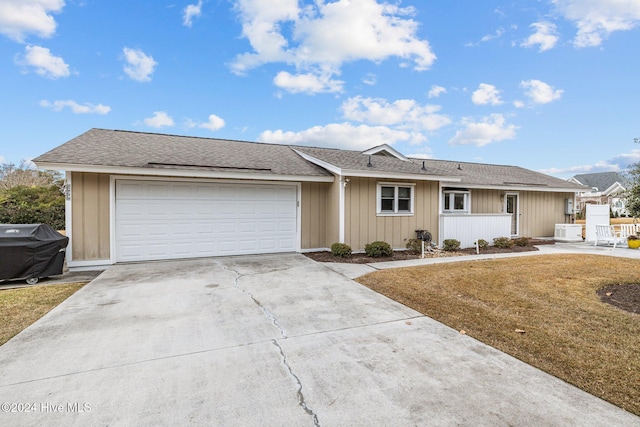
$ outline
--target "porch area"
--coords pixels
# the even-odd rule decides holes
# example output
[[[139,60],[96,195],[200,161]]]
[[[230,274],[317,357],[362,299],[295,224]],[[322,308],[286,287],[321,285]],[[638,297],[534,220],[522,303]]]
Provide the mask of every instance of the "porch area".
[[[496,214],[440,214],[440,238],[439,245],[442,246],[443,241],[447,239],[455,239],[460,241],[460,247],[465,248],[474,247],[477,240],[482,239],[492,244],[494,238],[501,237],[512,237],[517,235],[517,224],[514,224],[513,215],[508,213],[500,213]]]

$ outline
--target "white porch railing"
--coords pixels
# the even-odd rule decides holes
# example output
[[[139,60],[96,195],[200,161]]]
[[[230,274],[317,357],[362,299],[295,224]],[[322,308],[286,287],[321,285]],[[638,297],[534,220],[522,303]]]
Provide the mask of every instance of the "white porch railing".
[[[486,240],[489,244],[493,244],[493,239],[497,237],[511,237],[512,214],[440,214],[440,247],[445,239],[455,239],[461,242],[461,248],[474,247],[477,240],[482,239]]]

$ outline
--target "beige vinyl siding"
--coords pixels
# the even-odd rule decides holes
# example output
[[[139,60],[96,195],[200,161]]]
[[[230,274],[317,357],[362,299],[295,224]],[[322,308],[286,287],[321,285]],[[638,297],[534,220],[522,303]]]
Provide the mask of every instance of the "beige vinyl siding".
[[[109,223],[110,177],[106,174],[72,172],[72,257],[73,261],[92,260],[104,260],[110,258],[110,227]]]
[[[327,202],[330,185],[325,183],[303,182],[301,190],[301,249],[312,249],[327,248],[331,245],[327,241]]]
[[[438,221],[438,183],[421,181],[415,182],[404,182],[408,184],[415,184],[414,191],[414,214],[410,216],[377,216],[376,211],[377,184],[382,181],[371,178],[350,178],[350,180],[346,188],[345,201],[345,243],[349,244],[354,251],[363,251],[366,244],[378,240],[388,242],[394,249],[404,249],[408,239],[415,238],[415,229],[428,229],[432,234],[435,241],[437,239]]]
[[[556,193],[534,192],[520,192],[520,212],[522,213],[520,221],[520,235],[528,237],[549,237],[554,236],[555,224],[567,223],[567,217],[564,213],[564,199],[574,199],[574,193]]]
[[[326,214],[326,247],[328,247],[339,240],[339,232],[340,228],[339,225],[340,187],[342,184],[336,176],[335,181],[327,186]]]
[[[519,210],[520,216],[519,235],[526,237],[549,237],[554,235],[555,224],[565,223],[567,219],[564,213],[564,199],[573,199],[574,193],[561,193],[525,191],[489,190],[483,189],[472,189],[471,194],[471,213],[504,213],[504,193],[516,193],[519,197]]]
[[[504,201],[502,196],[504,191],[481,189],[473,189],[471,192],[471,213],[502,213],[504,209]]]

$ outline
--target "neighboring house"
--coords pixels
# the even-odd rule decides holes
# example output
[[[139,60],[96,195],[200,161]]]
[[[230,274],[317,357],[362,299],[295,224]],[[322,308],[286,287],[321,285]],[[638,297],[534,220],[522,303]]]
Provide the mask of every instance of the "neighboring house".
[[[99,129],[93,129],[33,160],[40,168],[66,171],[67,205],[68,264],[71,269],[94,268],[121,262],[279,252],[327,250],[333,242],[345,242],[356,251],[362,251],[367,243],[378,240],[386,241],[397,249],[404,249],[408,240],[415,237],[417,229],[429,229],[435,242],[456,237],[464,246],[471,246],[475,240],[506,236],[553,237],[555,224],[570,222],[571,216],[566,214],[567,204],[583,186],[518,167],[407,158],[389,146],[383,145],[363,152]]]
[[[624,194],[629,185],[628,179],[616,172],[604,172],[600,173],[584,174],[576,175],[568,180],[571,182],[588,186],[589,190],[577,194],[576,199],[576,211],[583,212],[586,204],[609,204],[614,215],[621,216],[627,216],[626,201]]]

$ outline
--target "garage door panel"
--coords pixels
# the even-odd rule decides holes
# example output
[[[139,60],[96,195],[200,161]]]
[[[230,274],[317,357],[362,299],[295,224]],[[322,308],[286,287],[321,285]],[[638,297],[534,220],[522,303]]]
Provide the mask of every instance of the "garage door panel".
[[[297,188],[293,185],[264,185],[179,182],[117,180],[116,185],[116,257],[117,261],[131,261],[274,252],[295,251],[297,247]]]

